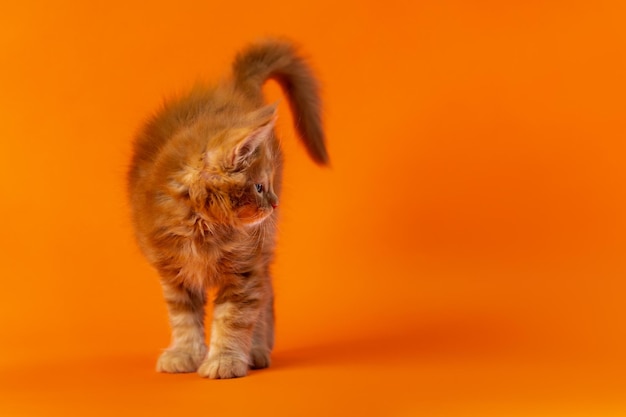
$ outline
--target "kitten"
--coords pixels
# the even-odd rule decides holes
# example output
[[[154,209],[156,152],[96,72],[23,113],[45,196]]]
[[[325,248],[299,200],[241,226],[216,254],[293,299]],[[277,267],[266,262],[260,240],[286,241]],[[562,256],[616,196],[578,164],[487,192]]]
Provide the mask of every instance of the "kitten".
[[[269,367],[274,340],[273,294],[269,269],[275,247],[276,213],[281,190],[282,168],[282,153],[273,129],[278,112],[275,105],[264,105],[262,86],[267,79],[276,79],[287,96],[296,121],[296,129],[311,158],[320,165],[327,164],[328,160],[322,128],[317,82],[309,66],[289,42],[270,40],[249,47],[236,56],[232,69],[232,78],[210,88],[195,87],[185,98],[167,103],[144,127],[137,137],[128,178],[133,221],[139,245],[149,261],[159,272],[172,330],[171,346],[161,354],[156,365],[159,372],[198,372],[201,376],[211,378],[230,378],[245,376],[248,370]],[[208,288],[216,288],[209,349],[205,346],[204,313]]]

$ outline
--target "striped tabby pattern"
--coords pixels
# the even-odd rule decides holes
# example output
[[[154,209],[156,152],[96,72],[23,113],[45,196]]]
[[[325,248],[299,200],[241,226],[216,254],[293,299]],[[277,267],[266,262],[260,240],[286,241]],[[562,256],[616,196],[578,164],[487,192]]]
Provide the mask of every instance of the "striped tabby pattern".
[[[133,222],[140,249],[159,273],[172,329],[171,344],[158,359],[157,370],[161,372],[198,372],[201,376],[211,378],[229,378],[245,376],[249,368],[269,367],[274,340],[273,295],[270,272],[275,243],[276,217],[282,182],[282,154],[274,132],[276,105],[264,105],[261,87],[268,78],[277,80],[287,96],[297,122],[296,129],[312,159],[322,165],[328,162],[321,122],[317,83],[308,65],[289,42],[270,40],[250,46],[236,57],[231,78],[213,87],[196,87],[185,97],[168,102],[146,124],[136,138],[128,180]],[[216,288],[209,349],[205,344],[205,310],[208,288]]]

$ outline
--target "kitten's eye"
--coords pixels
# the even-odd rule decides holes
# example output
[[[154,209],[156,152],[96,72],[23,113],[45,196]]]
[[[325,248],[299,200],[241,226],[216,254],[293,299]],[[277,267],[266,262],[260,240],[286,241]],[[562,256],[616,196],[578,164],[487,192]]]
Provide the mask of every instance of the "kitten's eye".
[[[262,184],[255,184],[256,191],[259,193],[262,193],[264,188]]]

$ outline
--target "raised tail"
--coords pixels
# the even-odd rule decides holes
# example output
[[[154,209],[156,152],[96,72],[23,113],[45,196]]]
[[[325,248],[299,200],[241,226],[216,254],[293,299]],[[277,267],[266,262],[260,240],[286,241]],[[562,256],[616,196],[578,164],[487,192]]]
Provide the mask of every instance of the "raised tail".
[[[277,81],[288,98],[293,115],[295,127],[311,158],[318,164],[327,165],[329,161],[321,119],[321,107],[318,83],[306,61],[298,54],[295,47],[289,42],[277,40],[270,40],[249,46],[237,55],[233,64],[233,74],[236,85],[247,94],[260,98],[262,93],[261,87],[266,80],[273,79]]]

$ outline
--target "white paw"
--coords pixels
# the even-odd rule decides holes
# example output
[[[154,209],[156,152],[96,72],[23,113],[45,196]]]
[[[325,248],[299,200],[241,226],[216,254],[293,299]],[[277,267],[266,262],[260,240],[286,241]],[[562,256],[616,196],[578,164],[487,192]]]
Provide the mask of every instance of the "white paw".
[[[225,379],[242,377],[246,375],[248,371],[248,362],[243,360],[237,356],[224,354],[219,354],[219,355],[207,357],[202,363],[198,369],[198,374],[203,377],[214,379]]]
[[[204,355],[202,354],[193,354],[187,351],[173,349],[164,351],[158,359],[156,368],[158,372],[173,373],[195,372],[200,364]]]

